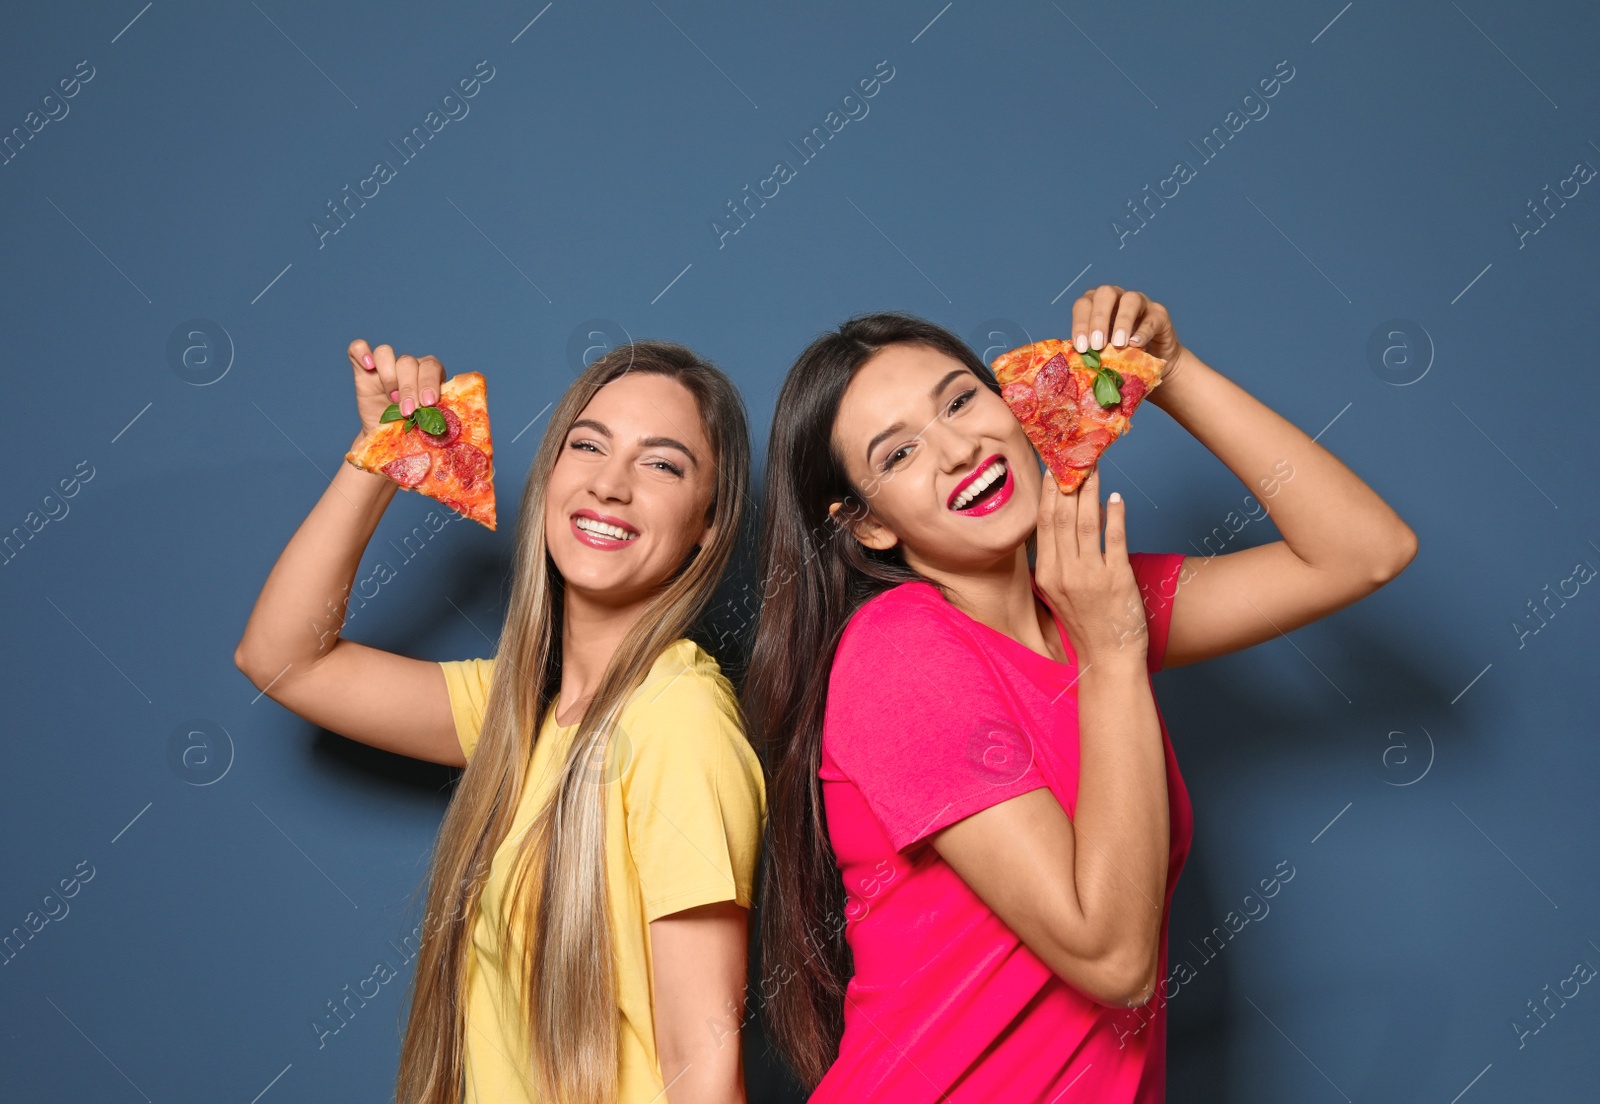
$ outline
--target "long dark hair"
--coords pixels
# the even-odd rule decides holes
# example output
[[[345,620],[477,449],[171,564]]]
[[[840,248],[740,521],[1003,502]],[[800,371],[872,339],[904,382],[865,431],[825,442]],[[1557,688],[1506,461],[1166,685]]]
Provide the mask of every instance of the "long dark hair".
[[[844,526],[865,513],[876,487],[854,487],[832,445],[833,428],[845,388],[864,363],[886,346],[911,343],[946,353],[971,369],[992,391],[1000,391],[992,371],[959,337],[932,323],[897,311],[859,315],[811,342],[789,371],[777,400],[767,454],[760,560],[762,598],[744,691],[745,710],[751,735],[767,766],[769,808],[768,837],[763,848],[760,929],[763,974],[776,988],[764,1004],[769,1035],[808,1089],[814,1088],[836,1057],[843,1030],[843,995],[854,965],[844,936],[846,896],[827,833],[819,778],[824,710],[832,659],[843,628],[862,603],[897,584],[920,579],[895,550],[879,552],[859,544]],[[833,502],[843,502],[836,520],[828,510]]]

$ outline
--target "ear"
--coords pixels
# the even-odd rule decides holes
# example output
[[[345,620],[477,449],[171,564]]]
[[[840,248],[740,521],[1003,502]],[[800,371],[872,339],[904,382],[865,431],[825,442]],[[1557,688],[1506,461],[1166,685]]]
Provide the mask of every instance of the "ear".
[[[844,504],[838,500],[829,505],[829,515],[836,523],[845,525],[853,537],[865,547],[880,551],[886,551],[894,547],[899,543],[896,535],[878,521],[870,509],[861,517],[850,523],[841,522],[840,513]]]

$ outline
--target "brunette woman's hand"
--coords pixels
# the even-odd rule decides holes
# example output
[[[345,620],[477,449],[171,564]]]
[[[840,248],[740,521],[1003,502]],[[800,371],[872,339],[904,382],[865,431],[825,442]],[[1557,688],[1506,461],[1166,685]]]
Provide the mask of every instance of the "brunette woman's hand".
[[[1119,661],[1137,662],[1141,670],[1146,664],[1148,637],[1142,598],[1128,558],[1125,528],[1125,502],[1118,496],[1106,505],[1102,552],[1098,469],[1097,465],[1075,493],[1062,494],[1050,472],[1044,474],[1037,526],[1036,583],[1066,631],[1081,671],[1091,663]]]
[[[1106,284],[1086,291],[1074,302],[1072,310],[1073,343],[1080,353],[1093,349],[1098,350],[1106,346],[1139,348],[1167,362],[1163,380],[1169,380],[1178,371],[1183,347],[1176,334],[1167,309],[1140,292]]]
[[[354,371],[355,391],[363,438],[379,426],[381,416],[391,403],[399,403],[402,416],[408,416],[420,405],[436,405],[444,377],[444,365],[435,357],[396,356],[390,345],[385,344],[372,348],[362,339],[351,341],[347,351]]]

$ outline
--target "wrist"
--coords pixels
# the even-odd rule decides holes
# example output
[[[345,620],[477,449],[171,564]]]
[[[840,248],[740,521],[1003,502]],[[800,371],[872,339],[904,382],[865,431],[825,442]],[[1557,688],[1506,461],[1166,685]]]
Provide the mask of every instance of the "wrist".
[[[1149,392],[1148,401],[1164,408],[1176,400],[1181,402],[1183,395],[1194,382],[1196,377],[1209,369],[1190,349],[1180,344],[1178,351],[1166,366],[1159,384]]]
[[[1132,677],[1142,680],[1148,671],[1148,651],[1142,644],[1125,643],[1118,646],[1091,652],[1080,652],[1077,656],[1080,681],[1115,681]]]

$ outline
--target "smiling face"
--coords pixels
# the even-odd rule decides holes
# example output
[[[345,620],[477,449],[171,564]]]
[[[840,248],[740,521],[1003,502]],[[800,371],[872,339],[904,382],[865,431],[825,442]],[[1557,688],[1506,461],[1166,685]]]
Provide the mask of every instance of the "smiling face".
[[[1042,480],[1036,455],[1008,405],[960,361],[939,350],[920,345],[898,344],[885,347],[858,369],[843,394],[833,430],[833,443],[852,484],[870,507],[870,517],[857,528],[857,537],[871,548],[901,547],[911,567],[953,571],[985,567],[1016,553],[1035,527]]]
[[[644,600],[671,579],[693,547],[710,540],[709,511],[717,485],[714,456],[694,394],[680,382],[659,373],[630,372],[601,387],[570,426],[548,481],[544,515],[547,548],[568,589],[605,605],[624,605]]]

